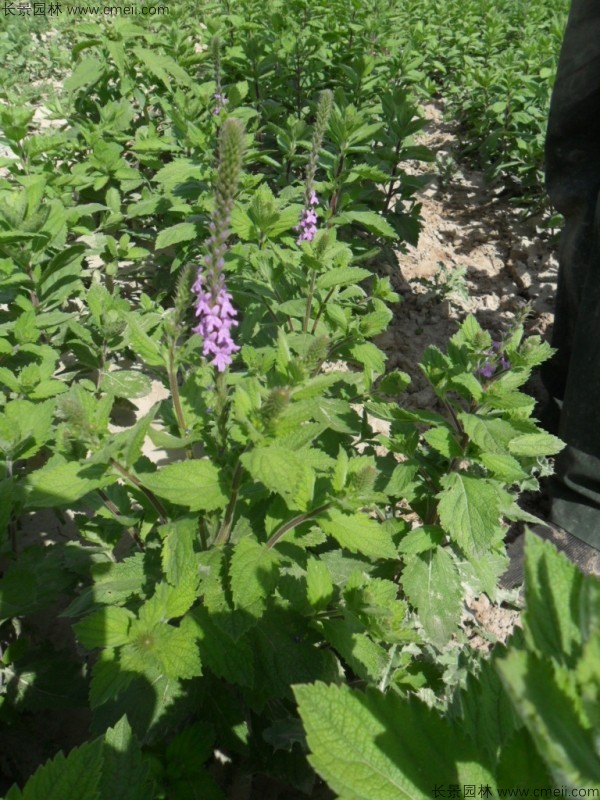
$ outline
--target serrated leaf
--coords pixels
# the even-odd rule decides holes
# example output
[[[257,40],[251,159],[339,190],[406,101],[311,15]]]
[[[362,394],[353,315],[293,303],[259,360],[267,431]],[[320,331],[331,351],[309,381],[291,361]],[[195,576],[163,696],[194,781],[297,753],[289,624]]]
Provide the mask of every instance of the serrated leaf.
[[[330,269],[318,277],[316,284],[317,288],[324,290],[337,286],[342,286],[356,284],[373,274],[368,270],[356,267],[343,267],[339,268]]]
[[[80,499],[93,490],[106,487],[117,480],[117,476],[107,472],[103,465],[74,462],[68,462],[57,465],[50,463],[27,476],[24,482],[26,497],[25,504],[27,508],[48,508],[71,504]]]
[[[198,238],[198,232],[196,226],[192,223],[183,222],[172,226],[161,231],[157,237],[154,247],[158,250],[183,242],[190,241]]]
[[[150,767],[148,762],[143,760],[140,746],[133,734],[126,716],[124,716],[112,727],[107,730],[104,739],[102,776],[100,785],[101,797],[110,800],[146,800],[150,795],[151,787],[148,780]]]
[[[442,479],[443,490],[438,496],[439,500],[438,511],[441,525],[449,536],[470,556],[476,557],[485,553],[491,542],[498,535],[500,512],[500,501],[496,488],[484,479],[454,472]]]
[[[231,683],[241,686],[253,687],[254,681],[254,662],[252,650],[242,637],[235,641],[213,621],[206,608],[200,606],[191,611],[191,616],[197,626],[198,645],[202,663],[216,675]]]
[[[142,373],[132,370],[116,370],[104,374],[101,385],[102,390],[117,397],[131,399],[144,397],[150,393],[151,389],[151,383],[149,378]]]
[[[351,690],[347,687],[317,683],[313,685],[295,686],[294,691],[312,755],[308,760],[342,800],[431,800],[432,784],[432,765],[435,765],[435,782],[439,785],[455,784],[482,785],[493,784],[493,777],[474,744],[435,712],[414,698],[407,701],[391,693],[384,695],[372,690],[366,694]]]
[[[330,643],[357,676],[366,681],[373,682],[379,681],[388,664],[389,658],[385,649],[363,633],[354,631],[349,627],[345,620],[330,619],[322,621],[321,625],[325,639]]]
[[[511,453],[516,456],[527,457],[533,457],[555,455],[565,447],[565,443],[555,436],[544,432],[525,434],[512,439],[509,443],[508,448]]]
[[[99,739],[93,742],[84,744],[70,751],[67,757],[61,752],[50,761],[39,768],[26,784],[22,794],[23,800],[100,800],[99,788],[102,763],[102,740]]]
[[[390,534],[384,527],[365,515],[358,513],[351,515],[345,514],[336,509],[331,509],[324,515],[319,516],[317,520],[319,527],[328,535],[334,538],[340,546],[353,553],[358,553],[375,558],[397,558],[397,551]]]
[[[210,511],[223,508],[227,505],[228,497],[222,484],[219,471],[211,462],[204,460],[189,460],[184,462],[179,462],[162,467],[155,473],[139,476],[143,484],[158,496],[178,505],[184,506],[193,511],[205,510]]]
[[[566,668],[558,666],[546,658],[540,658],[532,653],[513,650],[497,662],[497,667],[504,686],[512,700],[515,709],[528,729],[540,753],[546,762],[556,783],[585,788],[597,788],[600,783],[600,762],[593,733],[588,727],[583,727],[577,700],[566,687],[570,684],[569,673]]]
[[[278,446],[256,447],[250,452],[241,456],[241,462],[255,480],[260,481],[270,490],[280,494],[291,508],[298,508],[305,510],[310,499],[303,490],[314,478],[314,471],[308,467],[301,457],[289,450]],[[286,417],[285,412],[280,418]]]
[[[480,457],[481,463],[488,469],[492,476],[505,483],[510,484],[527,479],[529,477],[516,459],[508,454],[490,453],[482,453]]]
[[[426,431],[423,435],[424,440],[435,450],[444,456],[449,459],[462,456],[462,450],[453,433],[449,428],[443,427],[437,427]]]
[[[162,550],[162,563],[164,572],[168,582],[175,587],[191,583],[195,586],[198,582],[199,574],[198,569],[199,565],[194,553],[194,545],[198,532],[198,521],[194,519],[188,519],[184,518],[163,526],[158,530],[164,538]]]
[[[444,549],[440,547],[413,558],[407,563],[402,576],[402,584],[409,601],[417,610],[420,622],[433,643],[442,648],[447,643],[457,628],[462,608],[462,592],[459,573],[451,555]]]
[[[111,650],[103,650],[92,669],[89,698],[91,709],[95,709],[107,702],[116,698],[120,693],[126,689],[134,678],[136,674],[124,672],[116,658],[115,652]]]
[[[307,598],[311,606],[317,611],[321,610],[327,607],[333,596],[334,587],[331,575],[326,565],[320,559],[311,557],[308,561],[306,578],[307,582]]]
[[[135,617],[133,613],[124,608],[116,606],[108,606],[93,613],[74,626],[77,637],[83,646],[89,649],[101,647],[113,647],[125,644],[128,640],[129,628],[132,621]]]
[[[527,531],[525,547],[525,590],[526,610],[523,616],[524,626],[531,644],[544,656],[555,659],[570,667],[574,667],[574,658],[579,653],[582,642],[582,636],[578,625],[580,616],[584,585],[594,579],[584,577],[578,568],[562,554],[558,553],[552,545]]]
[[[397,239],[398,235],[392,226],[387,222],[385,218],[374,211],[347,211],[340,215],[340,220],[344,222],[355,223],[365,228],[372,233],[390,239]]]
[[[229,572],[230,576],[232,596],[237,609],[243,610],[255,617],[259,617],[264,609],[264,600],[272,592],[276,585],[278,577],[278,556],[273,550],[260,543],[252,536],[244,536],[236,545],[232,554]]]

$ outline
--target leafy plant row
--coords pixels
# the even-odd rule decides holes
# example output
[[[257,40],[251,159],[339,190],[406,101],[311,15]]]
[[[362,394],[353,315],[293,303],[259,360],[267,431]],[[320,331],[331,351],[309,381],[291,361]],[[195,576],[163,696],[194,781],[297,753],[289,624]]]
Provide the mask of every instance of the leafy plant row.
[[[0,122],[8,154],[0,184],[0,517],[2,573],[0,580],[0,717],[16,741],[36,739],[41,717],[77,712],[87,744],[31,774],[16,748],[3,757],[15,786],[8,798],[229,797],[244,782],[255,794],[281,787],[285,797],[324,794],[310,765],[292,686],[315,682],[389,689],[406,698],[419,690],[447,702],[448,644],[458,640],[464,592],[496,593],[497,579],[507,565],[503,538],[509,521],[528,518],[515,502],[523,489],[533,489],[562,443],[537,429],[532,400],[520,389],[551,349],[537,338],[524,339],[522,322],[495,339],[469,316],[444,352],[431,346],[421,365],[439,400],[440,412],[406,409],[401,398],[410,378],[402,373],[385,373],[385,356],[371,340],[388,326],[399,297],[373,266],[380,249],[415,240],[418,230],[417,182],[402,170],[405,160],[430,157],[410,139],[424,124],[405,92],[405,76],[392,49],[394,8],[381,3],[273,3],[269,7],[247,0],[230,9],[215,2],[200,23],[186,2],[161,20],[85,22],[55,34],[70,44],[73,64],[62,91],[45,102],[55,126],[39,131],[32,108],[7,91]],[[159,385],[164,398],[141,414],[137,403]],[[33,518],[41,530],[36,543],[25,532]],[[53,755],[61,742],[49,743],[37,760]],[[387,422],[385,434],[374,431],[373,418]],[[65,535],[51,535],[58,519]]]

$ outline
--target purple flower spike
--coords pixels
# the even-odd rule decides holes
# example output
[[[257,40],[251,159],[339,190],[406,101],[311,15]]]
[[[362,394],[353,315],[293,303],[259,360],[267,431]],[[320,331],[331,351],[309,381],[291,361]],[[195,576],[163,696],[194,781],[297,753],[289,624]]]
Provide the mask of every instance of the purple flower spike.
[[[207,254],[204,258],[205,269],[200,267],[192,291],[196,294],[195,312],[199,322],[192,330],[203,337],[203,356],[213,358],[210,362],[219,372],[223,372],[232,362],[231,355],[240,349],[233,341],[230,330],[237,325],[237,313],[231,302],[232,298],[227,290],[223,273],[230,219],[242,161],[244,131],[242,125],[230,117],[223,124],[220,137],[219,164],[215,196],[215,209],[208,227],[211,233],[206,242]]]
[[[205,276],[200,271],[193,288],[197,294],[196,309],[196,316],[200,318],[198,324],[192,330],[203,337],[203,353],[204,357],[213,356],[211,363],[221,372],[232,363],[231,355],[240,349],[233,341],[231,335],[231,328],[238,325],[236,319],[237,313],[231,302],[231,295],[227,292],[223,278],[217,283],[212,292],[205,288]]]
[[[298,245],[303,241],[312,241],[316,235],[317,229],[317,216],[314,210],[310,208],[305,208],[300,223],[295,228],[300,234],[297,240]]]
[[[481,366],[477,370],[478,374],[479,374],[486,378],[491,378],[493,375],[495,370],[494,366],[491,362],[487,361]]]

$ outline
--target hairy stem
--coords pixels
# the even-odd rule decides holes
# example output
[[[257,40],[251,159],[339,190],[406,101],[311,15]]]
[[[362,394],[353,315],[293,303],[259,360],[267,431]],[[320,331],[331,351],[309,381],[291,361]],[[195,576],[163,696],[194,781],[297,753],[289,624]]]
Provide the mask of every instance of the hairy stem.
[[[161,523],[166,523],[168,520],[168,516],[164,507],[158,498],[150,490],[143,486],[139,479],[124,466],[115,460],[111,458],[110,463],[119,473],[142,493],[148,500],[159,516]]]
[[[243,469],[241,464],[238,460],[234,473],[232,481],[230,499],[221,525],[214,542],[215,545],[222,545],[227,543],[229,539],[240,487]]]
[[[278,542],[286,533],[304,522],[309,520],[317,516],[327,510],[331,507],[331,503],[326,503],[318,507],[295,517],[280,527],[269,539],[267,543],[267,548],[273,548]]]

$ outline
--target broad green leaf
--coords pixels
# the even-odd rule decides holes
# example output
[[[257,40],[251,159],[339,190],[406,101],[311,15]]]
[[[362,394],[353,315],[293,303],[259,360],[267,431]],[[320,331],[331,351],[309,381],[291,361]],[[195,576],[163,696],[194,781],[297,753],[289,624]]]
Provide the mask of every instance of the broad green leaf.
[[[99,791],[102,763],[102,741],[99,739],[93,742],[84,744],[70,751],[67,757],[61,752],[50,761],[38,768],[34,775],[29,779],[22,793],[23,800],[101,800]]]
[[[462,450],[453,433],[449,428],[443,427],[437,427],[426,431],[423,435],[424,440],[434,449],[449,459],[462,456]]]
[[[278,575],[278,557],[275,551],[258,542],[253,536],[244,536],[235,546],[231,560],[229,573],[233,598],[236,608],[241,609],[254,616],[259,617],[264,609],[266,597],[270,595],[276,586]]]
[[[254,682],[254,661],[252,652],[246,641],[242,638],[234,640],[215,623],[204,606],[198,606],[191,612],[191,616],[197,626],[198,646],[202,663],[217,676],[231,683],[241,686],[253,687]]]
[[[162,559],[163,569],[168,582],[173,586],[177,586],[190,583],[197,584],[199,576],[199,564],[194,552],[194,543],[198,534],[198,520],[184,518],[163,526],[158,530],[164,538],[162,550]]]
[[[374,211],[347,211],[340,215],[340,220],[343,222],[355,223],[365,228],[371,233],[391,239],[397,239],[397,234],[395,230],[383,216]]]
[[[66,78],[64,82],[64,87],[67,92],[75,92],[79,89],[84,87],[89,88],[99,80],[105,72],[106,68],[105,64],[97,58],[93,57],[89,57],[82,60],[75,68],[71,75]]]
[[[141,624],[131,644],[125,645],[120,652],[120,662],[123,670],[150,676],[155,673],[172,680],[189,679],[200,675],[202,671],[197,641],[197,627],[190,618],[184,618],[178,628],[161,622],[145,626]],[[134,634],[132,626],[132,638]]]
[[[330,572],[324,562],[317,558],[310,557],[308,561],[306,578],[307,582],[307,597],[310,604],[316,611],[326,608],[333,596],[334,588]]]
[[[92,668],[89,697],[91,710],[95,709],[107,702],[113,700],[123,691],[127,688],[136,675],[131,672],[127,673],[123,671],[114,650],[102,650]]]
[[[481,657],[477,676],[471,673],[467,676],[466,685],[459,691],[457,699],[461,714],[461,726],[490,758],[495,764],[499,753],[520,726],[520,721],[504,688],[495,667],[498,652],[496,649],[491,659]]]
[[[414,698],[408,701],[393,694],[383,695],[373,690],[365,694],[351,690],[347,687],[317,683],[313,685],[295,686],[294,691],[312,755],[308,759],[341,800],[431,800],[433,785],[493,785],[493,777],[474,743],[470,742],[458,729],[452,727],[433,710]]]
[[[509,450],[513,455],[518,456],[533,457],[555,455],[565,447],[565,443],[557,437],[545,432],[534,433],[518,436],[510,441],[509,446]]]
[[[402,585],[410,602],[417,609],[420,621],[426,633],[433,643],[442,648],[447,643],[458,626],[462,609],[462,592],[459,573],[450,555],[445,549],[439,547],[409,560],[406,564],[402,576]]]
[[[27,508],[51,508],[73,503],[80,499],[93,490],[103,488],[117,480],[117,476],[109,473],[103,465],[74,462],[69,462],[57,465],[51,462],[41,468],[31,473],[25,478],[24,485],[26,493],[26,499],[25,504]]]
[[[397,552],[391,536],[383,526],[363,514],[358,513],[351,515],[346,514],[336,509],[333,509],[318,517],[317,522],[320,528],[328,535],[334,538],[341,547],[353,553],[358,553],[375,558],[397,558]]]
[[[174,504],[187,507],[192,511],[221,509],[226,507],[228,497],[222,485],[219,471],[216,466],[206,460],[190,460],[183,462],[179,462],[161,467],[157,472],[140,476],[142,483],[158,496],[165,499]]]
[[[470,476],[454,472],[442,479],[443,491],[438,495],[439,501],[438,511],[441,525],[450,537],[470,556],[476,557],[484,554],[491,543],[498,535],[500,512],[500,503],[498,494],[494,486],[484,479]]]
[[[158,250],[183,242],[190,241],[198,238],[198,232],[196,226],[192,223],[179,223],[170,227],[160,231],[156,240],[155,247]]]
[[[140,745],[133,734],[126,716],[124,716],[112,727],[107,730],[104,739],[102,775],[100,786],[102,800],[146,800],[150,796],[151,788],[149,781],[149,775],[150,767],[148,761],[143,761]]]
[[[325,639],[331,644],[354,673],[360,678],[371,683],[379,681],[389,662],[389,656],[383,647],[377,644],[364,633],[353,631],[345,620],[330,619],[322,621],[321,625]]]
[[[108,606],[93,613],[74,626],[77,637],[84,647],[91,649],[102,647],[114,647],[127,643],[130,625],[135,615],[126,609],[116,606]]]
[[[251,451],[241,456],[241,462],[255,480],[262,482],[268,489],[281,495],[290,507],[305,510],[312,496],[307,498],[306,487],[314,477],[314,472],[309,468],[301,457],[295,453],[278,446],[256,447]]]
[[[581,614],[584,584],[592,581],[592,578],[585,578],[577,567],[562,554],[557,552],[551,544],[528,532],[526,536],[525,563],[525,590],[526,610],[523,616],[524,625],[529,640],[540,654],[571,667],[575,664],[575,658],[580,652],[582,640],[579,624]]]
[[[493,477],[505,483],[510,484],[527,479],[528,475],[523,469],[515,458],[509,454],[493,453],[482,453],[480,457],[481,462],[489,471]]]
[[[520,431],[508,421],[501,419],[462,413],[458,417],[470,440],[479,447],[482,451],[495,454],[504,454],[508,452],[508,446],[510,441],[519,435]]]
[[[600,784],[600,761],[598,757],[597,742],[598,731],[592,731],[584,724],[578,707],[579,701],[567,669],[556,665],[546,657],[541,658],[530,652],[512,650],[498,661],[497,667],[504,686],[512,700],[516,711],[528,729],[540,753],[544,759],[557,785],[565,784],[582,788],[597,788]]]
[[[316,284],[318,289],[327,290],[335,286],[354,285],[373,274],[368,270],[356,267],[343,267],[339,268],[330,269],[318,277]]]
[[[149,378],[141,372],[130,370],[118,370],[110,372],[106,372],[103,377],[101,386],[102,390],[117,397],[130,399],[144,397],[150,393],[151,389],[151,383]]]

